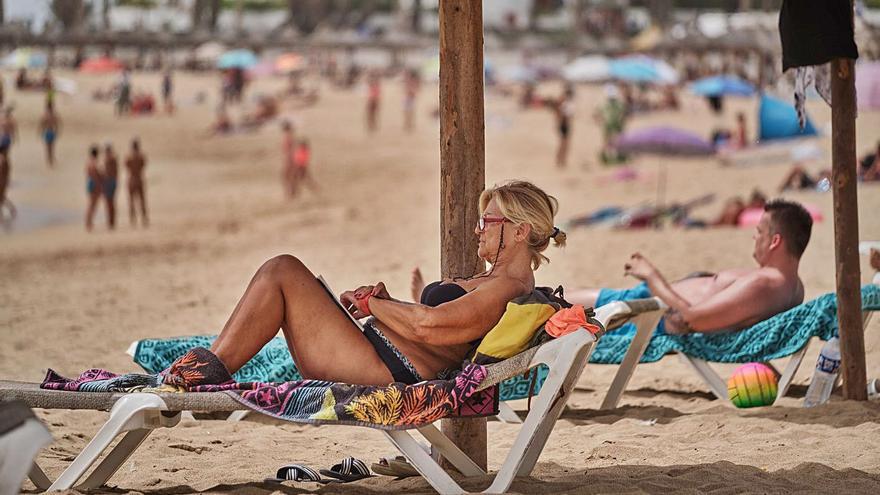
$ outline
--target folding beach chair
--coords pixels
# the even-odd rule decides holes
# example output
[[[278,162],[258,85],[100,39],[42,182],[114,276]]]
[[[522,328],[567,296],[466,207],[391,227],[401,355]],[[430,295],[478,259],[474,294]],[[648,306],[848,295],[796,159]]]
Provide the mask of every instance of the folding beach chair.
[[[641,360],[650,341],[653,333],[653,328],[645,325],[639,325],[630,347],[614,378],[611,386],[602,404],[601,409],[611,409],[617,407],[622,393],[633,374],[637,365]],[[726,381],[713,370],[709,363],[713,359],[705,359],[693,356],[680,349],[672,349],[679,355],[681,359],[692,367],[696,373],[708,386],[712,393],[728,405],[728,391]],[[782,373],[777,370],[779,375],[777,399],[786,394],[813,337],[811,337],[800,347],[789,354],[789,360]],[[785,318],[788,313],[798,309],[794,308],[788,312],[770,318],[755,325],[773,326]],[[875,306],[863,310],[863,329],[867,328],[873,313],[878,310]],[[876,273],[873,279],[873,285],[880,286],[880,273]],[[814,303],[810,301],[800,306]],[[658,303],[662,305],[658,298]]]
[[[0,400],[19,399],[34,408],[110,410],[110,417],[80,454],[55,481],[51,482],[42,469],[34,463],[29,477],[40,490],[91,489],[104,484],[155,428],[176,426],[183,411],[239,411],[247,408],[226,393],[133,393],[71,392],[41,389],[37,383],[0,381]],[[595,345],[596,337],[586,331],[576,332],[529,349],[501,362],[487,366],[487,375],[477,390],[491,387],[506,379],[543,364],[550,368],[550,372],[501,468],[485,493],[505,493],[516,476],[526,476],[530,474]],[[381,430],[431,485],[441,494],[466,493],[425,449],[416,441],[408,430],[373,428]],[[416,428],[438,454],[443,456],[465,476],[477,476],[487,474],[461,451],[433,424]],[[110,445],[117,436],[124,433],[123,437],[81,483],[77,483]]]

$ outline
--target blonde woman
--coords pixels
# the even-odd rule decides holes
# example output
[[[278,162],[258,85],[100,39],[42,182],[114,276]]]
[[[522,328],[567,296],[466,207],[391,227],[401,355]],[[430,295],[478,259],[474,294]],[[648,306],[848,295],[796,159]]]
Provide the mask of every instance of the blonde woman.
[[[479,240],[478,255],[491,265],[488,270],[469,278],[439,281],[426,286],[418,304],[401,301],[392,297],[381,282],[341,293],[340,300],[355,318],[371,317],[364,323],[365,332],[361,332],[325,291],[319,281],[299,259],[289,255],[272,258],[258,270],[211,350],[233,374],[262,348],[281,328],[298,369],[305,378],[369,385],[385,385],[393,381],[412,383],[434,378],[444,369],[458,367],[474,342],[485,336],[501,317],[509,301],[533,291],[535,283],[533,273],[547,258],[542,253],[552,241],[558,246],[564,245],[565,233],[554,227],[553,220],[558,208],[557,200],[530,183],[516,180],[488,189],[480,196],[481,217],[474,231]]]

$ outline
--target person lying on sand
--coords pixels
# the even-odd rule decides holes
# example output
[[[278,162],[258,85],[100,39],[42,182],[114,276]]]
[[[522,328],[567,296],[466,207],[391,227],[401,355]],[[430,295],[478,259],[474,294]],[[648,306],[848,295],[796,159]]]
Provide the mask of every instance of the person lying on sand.
[[[810,239],[812,224],[812,217],[800,204],[783,200],[774,200],[765,205],[763,215],[755,230],[753,256],[759,268],[722,270],[716,274],[700,275],[670,283],[646,257],[636,252],[624,266],[624,273],[641,281],[640,285],[627,289],[582,289],[565,293],[570,303],[596,307],[615,301],[636,299],[655,296],[671,307],[658,327],[669,334],[704,333],[743,329],[800,304],[804,297],[804,287],[798,275],[799,261]]]
[[[481,216],[474,232],[479,237],[478,254],[492,268],[473,277],[439,281],[426,287],[421,303],[415,304],[392,298],[382,282],[343,292],[339,299],[355,319],[369,317],[362,332],[341,309],[303,262],[291,255],[281,255],[267,261],[256,273],[211,350],[232,374],[258,352],[281,328],[297,366],[305,378],[369,385],[386,385],[393,381],[411,384],[436,377],[442,370],[459,366],[473,342],[485,336],[501,317],[509,300],[532,292],[535,286],[534,271],[547,259],[542,253],[553,239],[556,245],[564,245],[565,234],[554,227],[553,220],[559,206],[555,199],[528,182],[511,182],[485,190],[480,197]]]

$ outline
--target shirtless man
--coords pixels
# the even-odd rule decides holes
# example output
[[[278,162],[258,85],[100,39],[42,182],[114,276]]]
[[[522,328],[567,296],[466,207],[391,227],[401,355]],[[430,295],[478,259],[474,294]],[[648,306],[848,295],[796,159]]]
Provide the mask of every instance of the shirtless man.
[[[112,231],[115,227],[115,197],[118,181],[118,159],[111,144],[107,143],[105,147],[103,175],[103,193],[106,204],[106,208],[108,228]]]
[[[51,167],[55,164],[54,146],[60,127],[60,120],[58,116],[54,111],[54,106],[52,102],[47,102],[45,112],[42,117],[39,124],[39,130],[44,140],[48,165]]]
[[[125,162],[125,165],[128,172],[128,184],[129,202],[130,222],[132,226],[136,225],[136,205],[140,206],[141,222],[144,227],[148,226],[148,219],[145,195],[145,183],[143,174],[147,161],[146,156],[140,151],[140,147],[138,139],[133,139],[131,145],[131,150]]]
[[[11,174],[11,167],[8,155],[8,146],[0,146],[0,223],[6,224],[7,218],[3,212],[4,208],[8,209],[9,213],[8,221],[13,221],[16,215],[16,210],[14,206],[7,196],[7,192]]]
[[[641,280],[642,284],[630,289],[583,289],[566,294],[568,300],[574,304],[597,307],[614,301],[656,296],[671,308],[658,327],[669,334],[702,333],[743,329],[800,304],[804,297],[804,287],[798,275],[799,260],[810,239],[813,218],[800,204],[776,199],[766,204],[764,213],[755,231],[753,256],[760,267],[749,269],[728,269],[713,275],[688,278],[671,283],[640,253],[633,254],[629,262],[625,264],[625,274]]]

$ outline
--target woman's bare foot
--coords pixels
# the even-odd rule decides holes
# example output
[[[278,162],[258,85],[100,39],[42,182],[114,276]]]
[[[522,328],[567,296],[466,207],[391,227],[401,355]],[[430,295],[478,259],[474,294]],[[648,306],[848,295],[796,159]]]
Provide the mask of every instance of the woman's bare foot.
[[[872,268],[880,273],[880,250],[875,249],[871,249],[869,261]]]
[[[413,301],[418,303],[421,299],[421,295],[423,290],[425,286],[424,279],[419,267],[415,267],[412,271],[411,286],[411,294]]]

